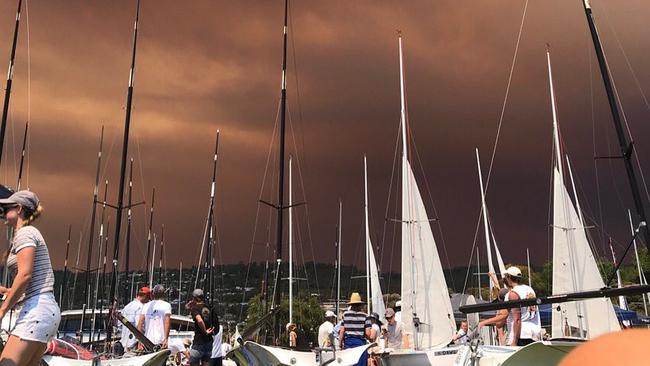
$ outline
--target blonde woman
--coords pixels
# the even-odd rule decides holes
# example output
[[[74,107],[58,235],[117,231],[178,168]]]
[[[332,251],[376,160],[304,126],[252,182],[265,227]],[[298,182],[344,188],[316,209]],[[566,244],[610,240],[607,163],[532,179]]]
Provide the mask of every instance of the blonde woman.
[[[18,191],[6,199],[0,199],[0,205],[4,212],[7,225],[12,228],[14,234],[7,255],[7,267],[14,276],[10,288],[0,287],[0,293],[6,297],[0,306],[0,320],[13,308],[17,316],[16,323],[0,356],[0,365],[25,366],[38,365],[45,350],[48,341],[56,335],[60,319],[60,311],[53,294],[54,284],[54,276],[47,246],[40,232],[32,224],[42,211],[38,198],[32,191]]]

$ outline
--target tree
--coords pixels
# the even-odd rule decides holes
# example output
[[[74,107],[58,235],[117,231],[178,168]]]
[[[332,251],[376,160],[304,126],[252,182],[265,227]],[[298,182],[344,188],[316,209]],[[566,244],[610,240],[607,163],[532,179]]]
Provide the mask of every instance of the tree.
[[[293,321],[297,326],[299,337],[299,347],[301,341],[309,344],[316,345],[318,328],[324,320],[324,310],[322,309],[318,298],[302,293],[293,299]],[[281,345],[288,346],[288,337],[285,326],[289,321],[289,309],[288,298],[284,298],[280,304],[280,308],[275,316],[275,323],[278,327],[275,331],[277,342]],[[264,315],[264,307],[260,294],[250,299],[246,321],[247,327],[253,325],[260,317]],[[269,331],[273,325],[268,323],[267,330]]]

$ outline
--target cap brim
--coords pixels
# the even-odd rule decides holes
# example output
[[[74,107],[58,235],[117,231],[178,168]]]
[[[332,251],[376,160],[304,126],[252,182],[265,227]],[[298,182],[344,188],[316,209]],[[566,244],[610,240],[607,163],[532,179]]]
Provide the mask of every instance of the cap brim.
[[[11,196],[14,192],[14,191],[7,187],[3,185],[0,185],[0,199],[5,199]]]
[[[0,199],[0,205],[6,205],[14,204],[18,203],[14,201],[7,198],[2,198],[4,199]]]

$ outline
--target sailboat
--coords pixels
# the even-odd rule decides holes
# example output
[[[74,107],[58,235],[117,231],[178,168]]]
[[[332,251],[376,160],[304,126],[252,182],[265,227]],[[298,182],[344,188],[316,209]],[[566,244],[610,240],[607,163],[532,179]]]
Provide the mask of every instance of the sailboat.
[[[363,353],[371,345],[338,351],[334,349],[317,349],[313,351],[300,351],[274,346],[262,345],[252,341],[246,341],[239,339],[241,346],[228,353],[227,358],[239,364],[256,365],[319,365],[333,363],[337,365],[355,365]],[[281,269],[284,222],[283,218],[285,209],[290,209],[295,205],[292,201],[286,206],[284,202],[284,187],[286,107],[286,77],[288,29],[288,0],[284,0],[283,48],[283,54],[281,80],[280,117],[279,149],[278,200],[276,204],[268,204],[277,211],[276,244],[276,254],[275,287],[273,291],[272,309],[278,307],[280,303],[279,285],[281,278],[279,274]],[[293,294],[293,269],[290,258],[290,290]],[[291,232],[289,241],[292,243]],[[289,223],[293,223],[291,217]]]
[[[367,274],[366,278],[368,305],[368,314],[375,313],[379,315],[381,321],[384,322],[385,318],[385,305],[379,279],[379,274],[370,236],[369,221],[368,190],[367,158],[364,155],[364,216],[365,230],[366,270]]]
[[[597,266],[595,256],[590,247],[585,230],[586,226],[584,222],[570,169],[568,170],[573,188],[575,205],[572,201],[565,184],[561,143],[560,145],[559,131],[550,57],[550,51],[546,50],[553,121],[553,141],[554,151],[553,182],[553,283],[552,294],[560,294],[599,289],[606,287]],[[605,333],[621,330],[610,298],[599,298],[561,304],[554,308],[552,315],[552,338],[560,338],[574,335],[584,339],[590,339]]]
[[[454,315],[440,257],[430,224],[431,220],[428,215],[410,163],[409,146],[409,126],[407,117],[402,42],[401,32],[398,38],[400,77],[400,123],[402,146],[401,163],[402,179],[401,228],[402,255],[401,270],[402,276],[401,280],[402,322],[409,339],[408,349],[394,351],[387,357],[388,365],[453,365],[462,346],[448,346],[456,330]],[[512,351],[507,349],[499,353],[509,355]]]
[[[131,115],[135,69],[137,37],[138,33],[138,23],[140,11],[140,0],[136,1],[136,11],[134,25],[131,61],[125,111],[124,138],[122,149],[119,187],[116,220],[116,224],[114,241],[113,266],[111,277],[111,284],[108,298],[111,303],[117,303],[118,298],[116,295],[119,257],[121,220],[123,211],[126,207],[124,206],[123,201],[125,190],[125,180]],[[170,353],[170,350],[161,350],[135,357],[127,357],[119,359],[97,360],[73,360],[64,357],[49,355],[44,355],[42,361],[49,366],[59,365],[138,365],[146,365],[151,366],[164,365]],[[110,325],[106,330],[106,337],[110,342],[113,329]],[[90,232],[91,238],[94,233]]]

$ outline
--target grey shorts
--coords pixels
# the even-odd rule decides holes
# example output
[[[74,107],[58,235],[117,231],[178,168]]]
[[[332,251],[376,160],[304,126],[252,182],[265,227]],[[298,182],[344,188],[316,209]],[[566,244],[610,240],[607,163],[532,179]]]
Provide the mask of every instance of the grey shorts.
[[[211,342],[210,344],[205,344],[199,345],[193,344],[190,353],[190,365],[197,365],[203,362],[209,362],[211,358],[212,346]]]

